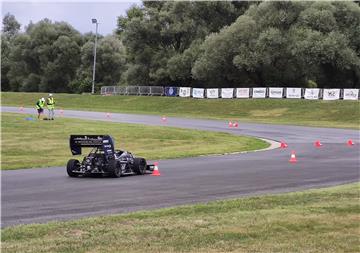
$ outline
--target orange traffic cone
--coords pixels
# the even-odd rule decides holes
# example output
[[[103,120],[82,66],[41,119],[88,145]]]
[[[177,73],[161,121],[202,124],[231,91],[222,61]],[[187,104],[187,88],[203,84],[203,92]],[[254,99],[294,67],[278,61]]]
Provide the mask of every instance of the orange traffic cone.
[[[24,112],[24,107],[22,105],[19,109],[20,112]]]
[[[167,120],[166,116],[162,116],[162,117],[161,119],[164,124],[165,122],[166,124]]]
[[[238,122],[237,121],[233,123],[233,127],[239,128],[238,127]]]
[[[354,143],[350,138],[347,142],[348,147],[349,146],[353,146],[354,144]]]
[[[319,148],[324,144],[321,144],[321,143],[318,139],[314,144],[314,146]]]
[[[109,120],[111,118],[111,114],[110,113],[106,113],[106,116]]]
[[[285,142],[281,141],[280,149],[281,148],[287,148],[288,146]]]
[[[289,161],[291,163],[296,163],[297,161],[295,153],[295,151],[292,151],[291,153],[291,157]]]
[[[160,176],[160,173],[158,167],[158,162],[155,162],[154,165],[154,169],[152,174],[150,175],[155,176]]]
[[[230,128],[234,126],[233,125],[232,121],[229,121],[228,125]]]
[[[60,109],[60,115],[63,116],[64,114],[64,110],[62,109]]]

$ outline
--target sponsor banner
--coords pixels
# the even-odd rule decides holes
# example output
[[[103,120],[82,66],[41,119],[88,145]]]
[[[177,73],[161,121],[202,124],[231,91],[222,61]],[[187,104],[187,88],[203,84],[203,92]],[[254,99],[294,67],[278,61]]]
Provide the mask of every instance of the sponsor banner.
[[[358,100],[359,94],[359,89],[344,89],[343,92],[343,99],[346,100]]]
[[[165,87],[165,95],[168,96],[177,96],[177,87]]]
[[[305,91],[304,98],[307,99],[314,100],[319,99],[320,89],[316,88],[306,88]]]
[[[217,89],[206,89],[206,97],[209,98],[219,98],[219,90]]]
[[[180,97],[190,97],[191,92],[191,88],[189,87],[180,87],[179,94]]]
[[[283,88],[274,87],[270,87],[269,90],[269,97],[272,98],[282,98],[283,96]]]
[[[323,92],[323,100],[338,100],[340,97],[340,89],[324,89]]]
[[[222,88],[221,91],[221,97],[224,98],[233,98],[234,90],[233,88]]]
[[[236,98],[249,98],[250,94],[250,89],[248,88],[237,88],[236,91]]]
[[[204,89],[202,88],[193,88],[192,93],[192,97],[197,98],[204,98]]]
[[[301,88],[286,88],[286,98],[296,98],[300,99],[301,97]]]
[[[255,87],[257,88],[253,88],[253,90],[252,97],[255,98],[265,98],[266,96],[266,88]]]

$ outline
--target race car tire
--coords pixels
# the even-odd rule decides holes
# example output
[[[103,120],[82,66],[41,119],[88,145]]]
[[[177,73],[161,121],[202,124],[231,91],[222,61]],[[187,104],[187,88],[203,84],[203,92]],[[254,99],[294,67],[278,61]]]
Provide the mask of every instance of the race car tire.
[[[69,177],[77,177],[78,175],[79,174],[72,172],[75,170],[79,168],[80,164],[80,162],[78,160],[74,159],[70,159],[67,164],[67,173]]]
[[[147,164],[145,159],[143,158],[134,158],[134,172],[139,175],[144,175],[146,172]]]
[[[122,176],[122,171],[121,164],[115,160],[113,160],[109,162],[110,173],[112,177],[117,178],[118,178]]]

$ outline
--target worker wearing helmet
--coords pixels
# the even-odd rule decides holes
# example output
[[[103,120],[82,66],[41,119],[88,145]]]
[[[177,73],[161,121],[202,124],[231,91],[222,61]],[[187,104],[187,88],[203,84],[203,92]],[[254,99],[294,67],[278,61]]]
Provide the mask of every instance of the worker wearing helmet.
[[[38,113],[38,119],[40,119],[42,112],[43,114],[43,109],[45,105],[45,98],[42,98],[38,100],[36,104],[36,108]]]
[[[48,108],[49,118],[47,119],[51,120],[54,120],[54,108],[55,102],[52,94],[50,93],[47,99],[47,110]]]

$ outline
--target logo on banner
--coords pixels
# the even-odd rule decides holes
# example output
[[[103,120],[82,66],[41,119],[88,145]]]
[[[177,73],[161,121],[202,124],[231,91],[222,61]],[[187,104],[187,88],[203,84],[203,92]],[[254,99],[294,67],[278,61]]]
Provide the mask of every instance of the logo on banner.
[[[336,92],[334,91],[327,91],[327,96],[330,97],[335,97],[336,96]]]

